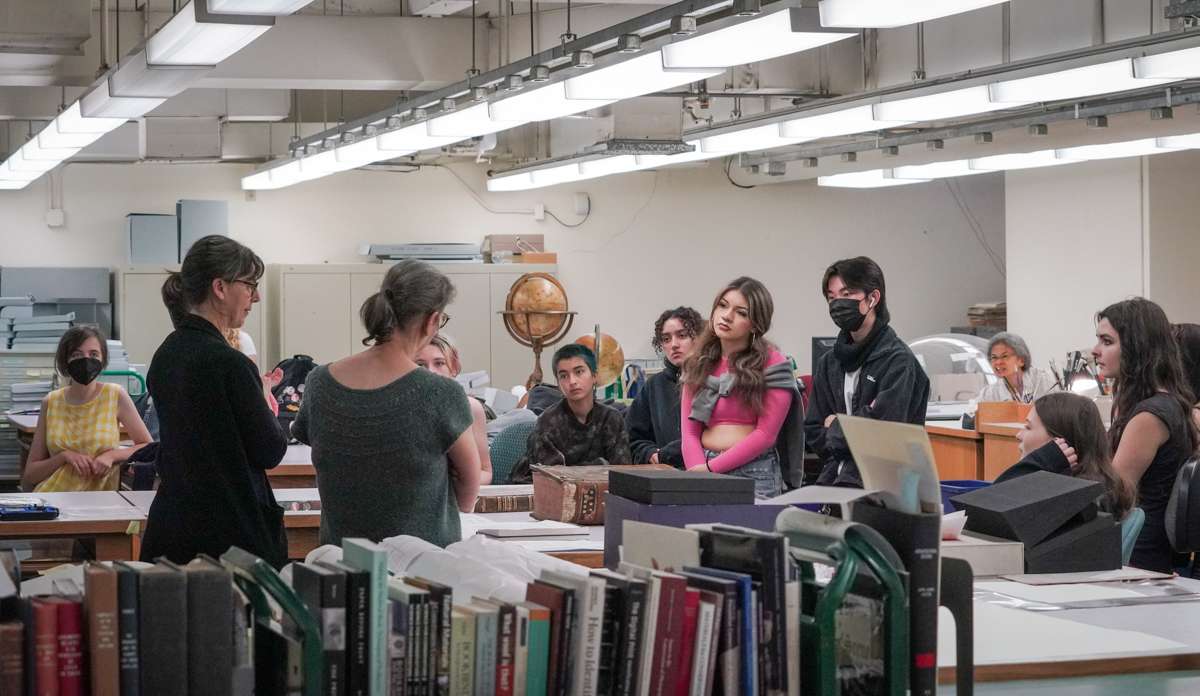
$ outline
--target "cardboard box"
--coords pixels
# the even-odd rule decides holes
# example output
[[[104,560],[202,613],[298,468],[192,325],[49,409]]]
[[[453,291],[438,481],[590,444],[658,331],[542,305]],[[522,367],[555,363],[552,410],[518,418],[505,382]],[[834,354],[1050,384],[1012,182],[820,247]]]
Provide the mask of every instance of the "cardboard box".
[[[512,235],[494,234],[485,236],[481,249],[484,254],[501,251],[509,251],[516,255],[534,252],[544,252],[544,234],[530,234]],[[517,239],[521,240],[521,245],[517,244]]]
[[[553,264],[557,263],[557,253],[537,253],[527,252],[521,255],[521,263],[530,264]]]
[[[941,556],[948,558],[956,558],[969,562],[976,577],[1024,573],[1024,546],[1021,542],[1005,540],[976,533],[965,532],[956,540],[942,540],[941,545]]]

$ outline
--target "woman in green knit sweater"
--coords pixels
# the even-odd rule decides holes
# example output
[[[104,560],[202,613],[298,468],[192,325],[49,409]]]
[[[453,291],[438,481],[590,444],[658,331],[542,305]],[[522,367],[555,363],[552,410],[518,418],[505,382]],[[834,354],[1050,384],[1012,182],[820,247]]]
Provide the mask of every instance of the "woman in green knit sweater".
[[[471,512],[479,489],[480,461],[471,433],[472,415],[465,391],[452,380],[417,367],[415,358],[450,317],[444,311],[456,291],[447,277],[425,262],[408,259],[390,268],[378,292],[363,304],[359,315],[368,333],[366,351],[313,370],[306,382],[304,399],[292,429],[293,437],[310,446],[322,504],[321,543],[340,544],[342,537],[364,537],[376,542],[401,533],[418,537],[443,547],[462,539],[458,511]]]

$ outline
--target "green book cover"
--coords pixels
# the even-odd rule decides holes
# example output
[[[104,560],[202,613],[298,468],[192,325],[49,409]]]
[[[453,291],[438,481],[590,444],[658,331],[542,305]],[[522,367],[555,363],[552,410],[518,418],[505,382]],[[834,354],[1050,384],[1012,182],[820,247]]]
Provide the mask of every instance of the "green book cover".
[[[388,591],[387,586],[388,572],[386,551],[378,545],[365,539],[345,538],[343,542],[343,563],[371,574],[369,605],[371,635],[368,644],[369,696],[387,696],[389,680],[388,643],[387,628],[388,624],[387,609]]]
[[[531,612],[529,627],[527,678],[525,696],[547,696],[547,679],[549,663],[550,631],[549,611],[543,609],[539,612]]]

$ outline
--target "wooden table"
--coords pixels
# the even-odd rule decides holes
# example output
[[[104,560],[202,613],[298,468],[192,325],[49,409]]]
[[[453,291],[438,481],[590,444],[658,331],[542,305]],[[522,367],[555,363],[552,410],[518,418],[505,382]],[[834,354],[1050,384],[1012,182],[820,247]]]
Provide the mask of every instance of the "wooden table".
[[[85,543],[96,560],[137,560],[140,550],[139,533],[146,520],[145,514],[116,491],[20,494],[4,494],[4,498],[28,498],[45,500],[47,505],[60,508],[59,519],[45,521],[13,522],[0,522],[0,540],[63,538],[79,539]]]
[[[281,463],[272,469],[266,471],[273,489],[297,488],[304,489],[315,489],[316,485],[315,470],[311,462],[311,449],[308,445],[297,444],[290,445]]]
[[[1090,609],[1073,609],[1045,612],[1038,615],[1075,622],[1090,627],[1133,631],[1177,642],[1182,646],[1151,652],[1111,652],[1104,654],[1064,657],[1043,657],[1017,662],[1001,660],[990,654],[976,641],[975,672],[976,692],[983,694],[1096,694],[1199,694],[1200,676],[1188,670],[1200,670],[1200,602],[1184,602]],[[939,684],[954,683],[954,666],[939,667]],[[1200,581],[1178,578],[1169,582],[1200,591]],[[1000,630],[985,623],[975,624],[976,637]],[[1174,684],[1188,684],[1188,688],[1163,688]],[[938,693],[948,694],[955,693],[944,685]],[[1023,637],[1015,634],[1012,640],[1019,641]]]
[[[311,551],[319,546],[319,530],[321,514],[319,510],[287,510],[284,515],[285,531],[288,541],[288,558],[292,560],[303,560]],[[155,496],[156,491],[122,491],[121,496],[148,516],[149,510]],[[314,500],[319,502],[319,496],[316,488],[310,489],[289,489],[275,494],[280,501],[289,500]]]
[[[964,429],[955,421],[926,421],[926,427],[940,480],[984,479],[984,445],[982,433]]]
[[[1021,459],[1019,444],[1016,439],[1016,435],[1024,426],[1020,423],[985,423],[980,425],[978,429],[983,438],[983,480],[992,481],[1001,474]]]
[[[603,568],[604,550],[585,550],[577,551],[549,552],[547,555],[574,563],[589,568]],[[529,512],[512,512],[510,513],[496,513],[476,514],[480,517],[484,517],[497,522],[536,522]],[[589,536],[588,541],[603,544],[604,538],[604,525],[592,525],[582,527]]]

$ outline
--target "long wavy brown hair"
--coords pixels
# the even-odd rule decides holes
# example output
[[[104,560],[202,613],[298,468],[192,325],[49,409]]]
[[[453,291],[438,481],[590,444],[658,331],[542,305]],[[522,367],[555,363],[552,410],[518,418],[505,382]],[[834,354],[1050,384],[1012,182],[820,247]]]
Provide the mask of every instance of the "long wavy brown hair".
[[[771,294],[761,282],[749,277],[740,277],[726,285],[717,295],[713,302],[709,321],[697,340],[692,356],[685,362],[681,384],[694,394],[701,388],[722,359],[721,341],[713,331],[711,319],[721,301],[730,291],[737,290],[747,299],[751,327],[751,339],[746,348],[729,356],[728,370],[736,376],[730,396],[744,402],[756,414],[762,415],[767,389],[764,372],[770,351],[776,347],[764,337],[771,327],[774,306]]]
[[[1133,484],[1115,472],[1111,465],[1111,449],[1099,411],[1092,399],[1069,392],[1055,392],[1040,397],[1034,404],[1035,412],[1052,438],[1062,438],[1075,450],[1078,463],[1069,471],[1072,476],[1102,483],[1105,492],[1101,499],[1104,508],[1110,510],[1117,520],[1121,521],[1136,504],[1138,491]]]

